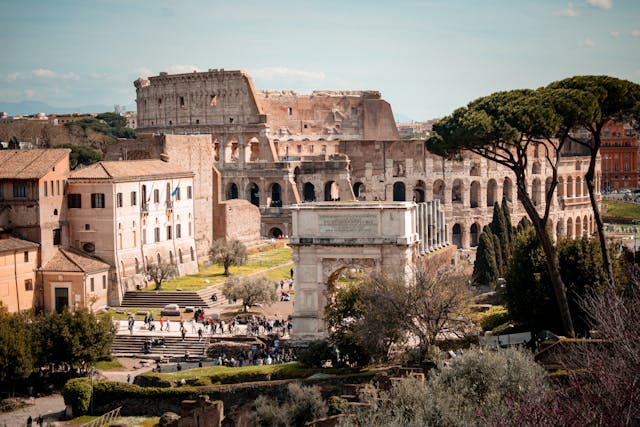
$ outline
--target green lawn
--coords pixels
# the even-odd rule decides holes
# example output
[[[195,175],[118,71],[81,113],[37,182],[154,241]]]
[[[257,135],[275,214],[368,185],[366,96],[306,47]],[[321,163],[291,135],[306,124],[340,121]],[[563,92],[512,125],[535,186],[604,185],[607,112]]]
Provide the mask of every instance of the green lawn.
[[[602,202],[607,208],[605,213],[603,208],[603,217],[615,217],[629,219],[636,219],[640,220],[640,204],[633,203],[620,201],[606,201]]]
[[[249,255],[247,264],[240,266],[234,266],[230,267],[231,274],[243,276],[252,274],[271,269],[282,265],[282,267],[266,273],[268,277],[277,280],[287,277],[292,266],[292,249],[289,247],[283,247]],[[224,269],[221,265],[211,265],[204,268],[199,272],[195,274],[189,275],[163,282],[162,286],[162,290],[169,291],[174,291],[178,289],[186,291],[196,291],[209,286],[223,283],[226,279],[223,273]],[[145,291],[154,291],[154,286],[148,286]]]

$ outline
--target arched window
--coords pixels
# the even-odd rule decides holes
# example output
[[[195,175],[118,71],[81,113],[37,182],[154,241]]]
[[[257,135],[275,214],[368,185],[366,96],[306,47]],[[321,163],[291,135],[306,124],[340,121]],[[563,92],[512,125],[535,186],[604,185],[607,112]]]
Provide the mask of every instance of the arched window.
[[[473,181],[470,188],[470,206],[471,208],[475,208],[479,207],[480,193],[480,183],[477,181]]]
[[[406,195],[405,184],[402,182],[395,182],[393,186],[393,201],[406,201]]]
[[[324,201],[336,201],[340,200],[339,192],[339,188],[338,184],[334,181],[329,181],[325,183],[324,194]]]
[[[474,247],[478,246],[480,227],[477,223],[473,223],[470,228],[470,239],[471,237],[470,246]]]
[[[236,184],[234,183],[230,183],[227,189],[227,200],[231,200],[239,198],[238,197],[238,188]]]
[[[433,185],[433,196],[434,200],[436,199],[440,200],[440,204],[444,204],[445,200],[445,185],[443,180],[436,180]]]
[[[121,272],[120,270],[121,276],[122,277],[126,277],[126,273],[125,266],[123,261],[120,261],[120,266]]]
[[[460,179],[456,179],[453,181],[452,188],[452,195],[451,199],[452,203],[463,203],[463,187],[462,182]]]
[[[281,194],[281,186],[277,183],[273,183],[271,189],[271,199],[270,206],[273,207],[281,207],[282,205]]]
[[[510,178],[506,177],[505,178],[503,184],[503,198],[505,199],[509,202],[513,202],[513,184]]]
[[[250,183],[248,191],[249,192],[248,196],[248,200],[254,205],[258,207],[260,206],[260,191],[258,185],[254,183]]]
[[[354,195],[357,200],[366,200],[365,191],[365,185],[361,182],[356,182],[353,186]]]
[[[566,232],[567,234],[565,235],[569,238],[573,238],[574,237],[573,230],[573,222],[571,218],[568,218],[567,221]]]
[[[459,248],[463,247],[462,246],[462,230],[460,224],[456,223],[453,227],[452,230],[452,243],[458,247]]]
[[[418,180],[414,188],[413,195],[413,201],[417,203],[422,203],[426,201],[425,192],[425,190],[426,186],[424,181],[420,180]]]
[[[191,261],[195,261],[195,253],[193,247],[190,247],[190,253]]]
[[[304,202],[314,202],[316,201],[315,188],[313,184],[309,182],[308,182],[304,184],[303,191],[303,198]]]
[[[497,200],[498,191],[497,188],[497,184],[495,180],[494,179],[490,179],[487,184],[487,205],[488,207],[492,207]]]
[[[532,186],[532,200],[534,204],[534,205],[539,206],[542,204],[542,200],[541,193],[542,195],[541,183],[539,178],[535,178],[533,181]]]

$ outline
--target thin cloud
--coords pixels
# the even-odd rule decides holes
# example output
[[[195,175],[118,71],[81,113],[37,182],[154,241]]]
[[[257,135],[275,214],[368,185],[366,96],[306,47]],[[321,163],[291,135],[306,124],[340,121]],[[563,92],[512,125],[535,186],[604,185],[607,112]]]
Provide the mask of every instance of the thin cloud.
[[[75,73],[71,72],[65,73],[60,73],[47,69],[41,68],[26,72],[19,72],[9,73],[1,79],[6,82],[14,82],[18,80],[25,80],[37,78],[44,79],[74,80],[78,80],[79,76]]]
[[[197,67],[192,65],[180,64],[174,64],[169,67],[168,72],[172,74],[178,74],[189,73],[195,71],[202,71]]]
[[[142,77],[148,77],[154,75],[153,71],[150,69],[146,67],[139,67],[134,70],[134,72],[138,75]]]
[[[310,71],[281,67],[266,67],[262,68],[249,70],[250,75],[254,78],[259,78],[267,80],[284,79],[292,79],[310,82],[316,81],[317,82],[326,80],[326,76],[324,72],[314,71]]]
[[[640,30],[636,29],[631,32],[631,36],[634,37],[640,37]]]
[[[573,17],[579,16],[579,12],[575,9],[573,3],[568,3],[568,7],[565,9],[557,10],[552,13],[554,16]]]
[[[618,31],[611,31],[609,34],[614,38],[618,38],[620,36],[620,32]]]
[[[588,47],[593,47],[595,46],[595,42],[591,39],[590,38],[586,38],[584,41],[584,45]]]
[[[587,2],[590,6],[601,9],[606,10],[611,9],[613,6],[613,0],[587,0]]]

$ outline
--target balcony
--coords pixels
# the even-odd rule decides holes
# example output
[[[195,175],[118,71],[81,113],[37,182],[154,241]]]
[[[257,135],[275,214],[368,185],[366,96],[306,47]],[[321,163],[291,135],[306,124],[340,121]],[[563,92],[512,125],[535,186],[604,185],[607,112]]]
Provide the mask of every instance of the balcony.
[[[169,200],[170,201],[166,201],[166,211],[168,212],[172,212],[173,210],[173,201]]]

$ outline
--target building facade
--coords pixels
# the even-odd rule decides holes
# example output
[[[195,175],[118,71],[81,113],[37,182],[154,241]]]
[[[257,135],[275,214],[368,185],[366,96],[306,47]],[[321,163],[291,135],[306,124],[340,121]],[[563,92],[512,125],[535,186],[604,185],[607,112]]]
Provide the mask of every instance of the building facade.
[[[621,123],[607,123],[602,131],[602,138],[600,152],[604,191],[611,191],[615,190],[640,188],[640,169],[638,165],[638,157],[640,154],[640,139],[638,133],[629,125]]]
[[[465,250],[476,246],[483,226],[491,222],[493,203],[505,198],[511,203],[513,220],[518,221],[526,214],[517,199],[512,171],[466,152],[461,161],[449,161],[427,152],[422,140],[402,139],[395,124],[391,107],[377,91],[315,91],[310,94],[299,94],[292,91],[256,91],[249,75],[243,72],[212,69],[206,72],[171,75],[165,74],[135,81],[138,113],[138,131],[161,134],[209,135],[212,148],[211,163],[221,174],[221,200],[245,199],[261,210],[261,235],[271,237],[291,235],[291,214],[284,206],[315,201],[357,200],[378,201],[428,201],[439,200],[447,216],[447,238]],[[573,147],[564,153],[559,172],[560,184],[552,201],[550,221],[556,234],[574,236],[594,231],[590,205],[583,179],[589,157],[578,147]],[[543,210],[544,192],[553,174],[541,155],[532,150],[528,188],[535,202]],[[599,192],[601,176],[598,168],[596,180]]]
[[[33,308],[37,298],[36,283],[36,274],[39,264],[39,245],[26,240],[0,235],[0,300],[3,306],[7,308],[8,312],[17,312]]]

